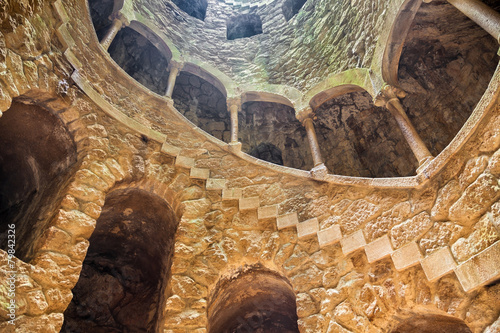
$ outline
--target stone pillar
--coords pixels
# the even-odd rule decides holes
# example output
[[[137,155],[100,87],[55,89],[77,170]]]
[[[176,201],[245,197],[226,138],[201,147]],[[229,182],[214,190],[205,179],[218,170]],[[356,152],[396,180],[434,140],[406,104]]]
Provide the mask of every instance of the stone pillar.
[[[313,122],[314,114],[313,109],[309,107],[299,111],[296,115],[297,119],[301,122],[304,127],[305,127],[312,155],[314,166],[311,171],[314,176],[325,176],[328,172],[323,160],[319,146]]]
[[[111,26],[105,35],[100,42],[101,46],[107,51],[109,47],[113,41],[117,34],[124,26],[128,25],[128,22],[121,13],[115,13],[117,14],[111,16],[110,19],[112,19],[112,24]]]
[[[230,144],[237,144],[239,143],[238,138],[238,113],[241,108],[241,98],[239,97],[232,97],[227,99],[227,106],[229,110],[231,119],[231,139]]]
[[[500,14],[479,0],[448,0],[448,2],[454,6],[460,11],[480,26],[490,34],[500,43]],[[429,3],[434,0],[424,0],[424,2]]]
[[[388,109],[395,118],[398,125],[419,163],[419,167],[422,167],[428,163],[433,157],[411,123],[399,99],[405,97],[406,93],[400,89],[387,85],[385,85],[374,101],[376,106],[382,106]]]
[[[171,60],[169,64],[169,69],[170,71],[167,85],[167,89],[165,95],[167,97],[171,98],[175,84],[176,80],[176,78],[180,73],[184,65],[182,62],[178,62],[173,60]]]

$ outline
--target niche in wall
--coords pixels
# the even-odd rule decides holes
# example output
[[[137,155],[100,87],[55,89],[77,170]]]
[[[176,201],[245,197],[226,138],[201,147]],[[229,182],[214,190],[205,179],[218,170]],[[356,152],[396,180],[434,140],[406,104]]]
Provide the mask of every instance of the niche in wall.
[[[259,15],[253,14],[244,14],[229,19],[227,22],[227,39],[230,40],[249,37],[263,33],[262,27],[262,23]]]
[[[113,11],[114,4],[113,0],[88,0],[89,9],[95,31],[100,41],[104,36],[110,26],[112,22],[109,18]]]
[[[71,175],[72,168],[77,160],[76,146],[71,135],[58,116],[48,110],[36,105],[25,104],[14,101],[10,109],[6,111],[0,119],[0,243],[2,249],[7,249],[7,233],[9,224],[15,224],[16,244],[16,256],[24,261],[29,262],[32,258],[34,247],[37,240],[46,228],[50,218],[47,214],[53,211],[58,199],[58,193],[67,183]]]
[[[219,281],[213,294],[208,309],[208,333],[249,332],[292,333],[298,333],[295,294],[289,282],[278,274],[261,268],[257,268],[242,272],[229,280]]]
[[[288,21],[299,12],[306,2],[308,0],[285,0],[282,7],[283,14],[286,20],[287,21]]]
[[[418,163],[396,122],[394,117],[387,109],[378,107],[373,104],[372,97],[365,91],[357,91],[344,94],[328,100],[319,106],[315,111],[317,118],[314,123],[321,152],[330,173],[348,176],[365,177],[397,177],[414,175],[417,167]]]
[[[176,81],[172,96],[175,108],[189,120],[200,128],[218,139],[226,142],[230,142],[230,116],[227,107],[226,98],[223,93],[212,84],[196,75],[183,71],[182,70]]]
[[[167,72],[168,62],[166,58],[148,39],[138,32],[128,27],[125,27],[119,31],[109,48],[109,53],[113,60],[133,78],[140,83],[152,91],[160,95],[164,95],[166,91],[169,73]]]
[[[106,196],[105,204],[95,230],[89,241],[90,245],[83,266],[80,278],[73,290],[73,301],[64,313],[65,321],[61,332],[158,332],[162,322],[162,311],[165,300],[164,291],[169,273],[173,251],[174,237],[178,222],[171,207],[160,197],[139,189],[114,190]]]
[[[398,78],[400,86],[409,94],[402,102],[412,123],[432,154],[436,156],[450,143],[467,120],[486,89],[500,59],[497,53],[499,43],[484,30],[446,1],[435,1],[422,5],[416,15],[405,42],[399,65]],[[500,3],[494,0],[482,1],[500,12]]]
[[[307,139],[307,134],[305,129],[295,116],[295,111],[291,106],[273,102],[260,102],[247,102],[242,105],[242,110],[239,116],[239,139],[242,144],[242,150],[253,156],[272,163],[305,170],[310,170],[313,166],[312,157]]]
[[[173,0],[173,1],[178,7],[189,15],[203,21],[205,18],[208,4],[207,0]]]

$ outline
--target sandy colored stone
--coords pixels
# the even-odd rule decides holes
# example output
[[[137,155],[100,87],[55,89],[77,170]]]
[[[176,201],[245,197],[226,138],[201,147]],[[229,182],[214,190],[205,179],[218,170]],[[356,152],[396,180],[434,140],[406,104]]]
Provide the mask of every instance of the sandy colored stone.
[[[396,226],[391,229],[391,240],[393,245],[396,249],[406,244],[411,241],[420,239],[419,238],[423,235],[432,227],[432,223],[429,215],[427,212],[423,212],[410,219]]]
[[[484,155],[468,160],[459,178],[459,184],[462,189],[468,186],[477,179],[480,174],[485,170],[488,165],[488,156]]]
[[[300,318],[307,317],[318,312],[319,310],[317,305],[313,300],[309,294],[305,293],[299,293],[296,300],[297,304],[297,314]]]
[[[444,246],[451,246],[461,235],[464,228],[463,227],[452,222],[436,222],[428,232],[420,239],[419,244],[421,249],[425,256],[440,248]]]
[[[459,184],[456,180],[452,180],[449,182],[439,190],[437,198],[435,203],[431,211],[431,217],[435,220],[441,221],[448,219],[448,211],[451,206],[460,196],[462,192]]]
[[[402,222],[408,218],[411,212],[411,206],[409,202],[404,202],[396,205],[389,210],[385,212],[379,217],[374,220],[369,222],[364,229],[367,240],[371,241],[380,237],[384,234],[389,232],[392,227]]]
[[[491,221],[488,217],[488,215],[484,215],[474,226],[471,234],[467,237],[458,239],[451,247],[452,252],[456,259],[460,262],[464,261],[485,249],[500,239],[500,236],[497,230],[493,225]]]
[[[379,207],[365,200],[361,199],[353,202],[344,212],[340,217],[339,222],[341,226],[342,230],[344,234],[348,234],[352,233],[369,221],[377,216],[379,212]]]

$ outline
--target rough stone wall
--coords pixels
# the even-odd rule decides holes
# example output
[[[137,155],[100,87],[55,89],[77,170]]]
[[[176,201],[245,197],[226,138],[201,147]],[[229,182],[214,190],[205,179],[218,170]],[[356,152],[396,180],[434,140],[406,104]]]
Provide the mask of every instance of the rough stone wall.
[[[495,99],[489,106],[483,103],[490,113],[442,171],[419,188],[395,187],[351,186],[317,180],[284,171],[280,168],[251,162],[234,154],[182,120],[167,99],[159,98],[137,84],[115,66],[98,46],[89,20],[80,14],[87,9],[84,0],[44,3],[43,21],[33,14],[11,34],[3,28],[0,42],[2,74],[0,88],[0,110],[8,112],[12,98],[21,96],[56,112],[71,132],[77,145],[80,166],[62,196],[53,200],[59,203],[49,227],[39,241],[34,259],[28,263],[15,259],[18,272],[16,329],[31,332],[58,332],[63,322],[63,312],[70,302],[72,289],[78,280],[90,238],[101,212],[106,194],[116,187],[138,188],[158,195],[171,205],[180,220],[176,237],[170,282],[163,295],[166,299],[164,328],[168,332],[205,332],[207,325],[207,301],[219,278],[246,264],[260,263],[288,278],[297,294],[297,311],[300,332],[389,332],[399,317],[423,311],[452,316],[462,320],[475,332],[494,332],[499,324],[499,283],[474,285],[477,289],[465,293],[451,268],[473,262],[476,257],[491,265],[495,263],[480,255],[486,251],[499,251],[500,104],[498,94],[489,92]],[[394,259],[368,257],[369,245],[385,234],[396,251],[415,243],[424,256],[421,265],[398,270],[394,266]],[[11,333],[15,330],[8,322],[6,287],[9,264],[7,252],[0,250],[0,305],[0,330]],[[73,41],[62,57],[63,45],[51,45],[52,51],[34,60],[31,54],[42,54],[43,43],[59,23],[71,22],[58,28],[63,41]],[[341,243],[320,244],[317,235],[337,225],[342,233]],[[451,258],[443,275],[428,270],[441,265],[425,265],[449,249]],[[351,252],[346,249],[360,233],[368,246],[358,243]],[[320,227],[313,234],[303,229],[315,219]],[[79,70],[70,85],[68,75],[73,71],[68,62]],[[68,21],[60,16],[63,7]],[[44,21],[55,25],[47,27]]]

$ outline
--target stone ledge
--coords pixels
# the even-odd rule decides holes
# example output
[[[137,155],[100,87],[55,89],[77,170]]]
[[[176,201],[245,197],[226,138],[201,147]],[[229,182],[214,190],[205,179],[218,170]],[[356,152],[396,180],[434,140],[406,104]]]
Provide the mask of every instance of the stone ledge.
[[[210,175],[210,169],[201,168],[197,168],[193,167],[190,172],[190,178],[201,179],[208,179]]]
[[[362,230],[358,230],[352,234],[343,238],[340,240],[343,254],[347,255],[359,249],[361,249],[366,245],[366,241],[363,234]]]
[[[298,217],[296,212],[292,213],[291,213],[277,217],[277,224],[278,230],[280,230],[286,228],[295,226],[299,223],[298,221]]]
[[[413,241],[405,245],[392,253],[391,256],[395,267],[397,271],[401,271],[419,264],[421,259],[422,259],[422,255],[418,246],[416,242]]]
[[[297,226],[298,237],[301,238],[307,237],[316,234],[319,230],[319,222],[317,218],[314,218],[298,223]]]
[[[270,205],[272,206],[267,206],[259,207],[258,210],[258,219],[276,218],[278,215],[278,205]]]
[[[187,168],[189,169],[194,167],[195,165],[195,160],[192,158],[179,155],[179,156],[176,157],[175,165],[181,167]]]
[[[161,152],[165,153],[172,156],[178,156],[181,150],[181,149],[177,147],[164,142],[162,145],[161,150]]]
[[[206,184],[206,189],[209,190],[221,190],[225,189],[227,181],[226,179],[222,179],[208,178]]]
[[[239,201],[239,209],[242,210],[251,210],[258,209],[260,202],[260,197],[256,196],[258,197],[242,198],[240,198]]]
[[[374,262],[382,259],[389,256],[393,251],[393,249],[388,235],[387,234],[373,241],[365,246],[365,250],[369,264]]]
[[[431,254],[420,261],[425,274],[427,278],[430,282],[436,281],[436,280],[453,271],[456,266],[456,263],[452,255],[450,248],[448,246],[440,249]]]
[[[238,188],[234,188],[230,189],[223,189],[222,194],[222,199],[223,201],[234,200],[239,200],[242,196],[242,189]]]
[[[470,292],[495,280],[500,278],[500,241],[498,241],[481,252],[477,254],[455,268],[455,273],[465,292]]]
[[[333,225],[332,227],[322,230],[319,231],[317,235],[320,247],[324,247],[338,242],[340,241],[342,237],[342,233],[339,225]]]

